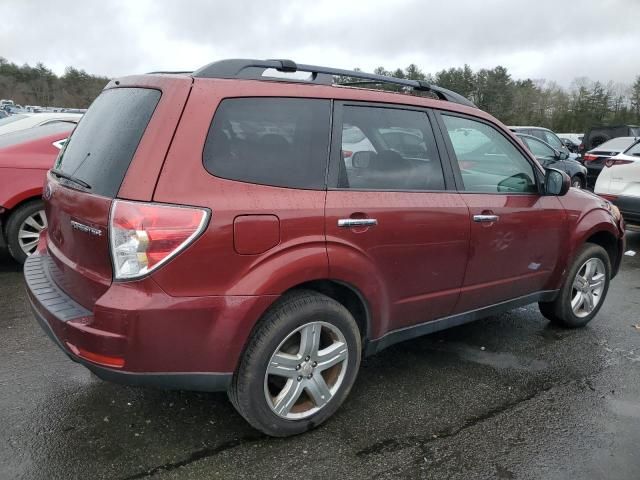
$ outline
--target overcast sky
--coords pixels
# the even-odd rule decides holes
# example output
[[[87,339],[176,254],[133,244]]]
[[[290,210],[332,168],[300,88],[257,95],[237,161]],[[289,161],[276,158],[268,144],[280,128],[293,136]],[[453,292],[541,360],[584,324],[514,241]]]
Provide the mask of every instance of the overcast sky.
[[[414,0],[278,0],[132,0],[126,1],[56,0],[0,0],[0,55],[17,64],[42,62],[60,75],[68,65],[111,77],[162,69],[190,70],[221,58],[287,58],[304,63],[371,70],[380,65],[393,69],[415,63],[426,72],[470,64],[474,69],[504,65],[515,78],[550,79],[568,87],[574,78],[586,76],[596,80],[630,83],[640,72],[640,0],[453,0],[433,2]]]

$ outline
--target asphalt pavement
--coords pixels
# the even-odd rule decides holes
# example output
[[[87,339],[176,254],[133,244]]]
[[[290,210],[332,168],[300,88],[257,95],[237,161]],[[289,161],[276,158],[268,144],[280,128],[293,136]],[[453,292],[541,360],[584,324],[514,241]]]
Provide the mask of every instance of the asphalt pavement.
[[[42,332],[27,307],[20,268],[0,251],[0,479],[122,479],[313,478],[554,479],[640,479],[640,325],[640,285],[640,233],[628,233],[628,248],[639,253],[625,258],[600,314],[583,330],[565,330],[551,327],[534,305],[397,345],[365,360],[350,397],[334,417],[313,432],[289,439],[271,439],[255,431],[233,410],[225,395],[133,388],[103,382],[67,358]]]

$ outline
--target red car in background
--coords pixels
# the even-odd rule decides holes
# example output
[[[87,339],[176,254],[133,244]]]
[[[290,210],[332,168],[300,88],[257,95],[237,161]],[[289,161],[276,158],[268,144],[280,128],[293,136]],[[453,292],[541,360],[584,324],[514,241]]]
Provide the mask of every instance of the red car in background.
[[[52,166],[62,146],[76,125],[68,122],[57,122],[46,126],[36,127],[0,136],[0,244],[6,243],[10,253],[15,260],[21,263],[36,249],[39,233],[47,224],[41,197],[46,173]]]

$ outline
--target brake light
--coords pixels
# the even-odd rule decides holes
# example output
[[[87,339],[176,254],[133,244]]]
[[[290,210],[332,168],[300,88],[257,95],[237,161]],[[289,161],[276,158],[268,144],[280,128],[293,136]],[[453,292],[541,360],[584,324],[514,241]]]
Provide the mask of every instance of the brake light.
[[[617,159],[610,158],[606,160],[605,165],[607,167],[611,167],[615,165],[621,165],[633,163],[635,162],[633,160],[629,160]]]
[[[115,279],[133,279],[147,274],[169,260],[183,250],[202,234],[206,226],[209,215],[207,210],[191,207],[182,207],[160,204],[115,200],[112,206],[110,221],[110,238],[111,252],[114,268]]]
[[[348,158],[352,157],[353,153],[352,151],[343,150],[342,153],[343,158]]]
[[[586,154],[583,156],[583,160],[586,161],[594,161],[598,159],[599,157],[595,155],[590,154]]]

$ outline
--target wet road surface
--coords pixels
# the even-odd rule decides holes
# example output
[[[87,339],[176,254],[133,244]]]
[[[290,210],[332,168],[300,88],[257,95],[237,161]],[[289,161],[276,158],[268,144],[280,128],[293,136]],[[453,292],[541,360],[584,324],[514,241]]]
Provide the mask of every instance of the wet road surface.
[[[311,433],[288,439],[270,439],[256,432],[233,410],[225,395],[161,391],[120,386],[101,381],[60,352],[31,317],[23,290],[22,273],[4,252],[0,252],[0,479],[39,479],[96,478],[123,479],[270,478],[369,478],[640,479],[640,329],[633,326],[640,324],[640,233],[629,233],[629,248],[639,252],[635,257],[624,256],[621,274],[614,280],[602,311],[586,329],[570,331],[551,327],[533,305],[433,335],[396,345],[365,361],[350,397],[331,420]]]

